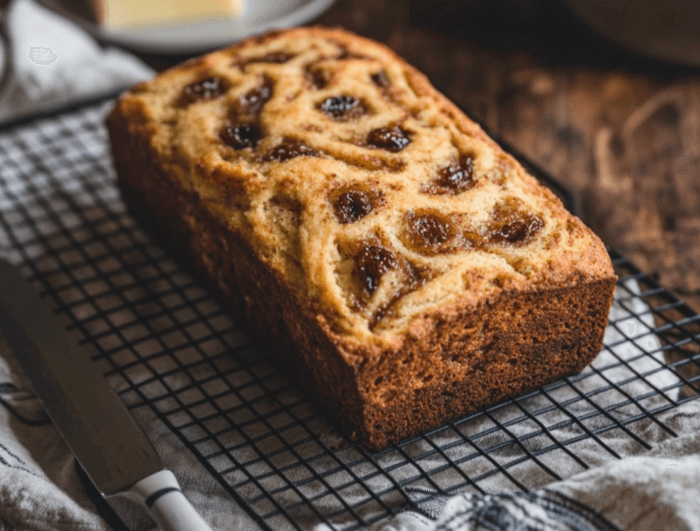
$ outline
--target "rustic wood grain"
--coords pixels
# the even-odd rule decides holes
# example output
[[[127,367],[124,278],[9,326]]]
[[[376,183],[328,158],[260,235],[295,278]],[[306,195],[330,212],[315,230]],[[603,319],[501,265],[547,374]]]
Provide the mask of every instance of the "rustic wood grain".
[[[339,0],[317,23],[339,25],[387,44],[430,77],[434,84],[488,127],[580,195],[585,207],[582,217],[607,242],[700,312],[700,143],[700,71],[671,66],[634,55],[592,33],[555,2],[519,0],[444,2],[421,0],[408,3],[394,0]]]

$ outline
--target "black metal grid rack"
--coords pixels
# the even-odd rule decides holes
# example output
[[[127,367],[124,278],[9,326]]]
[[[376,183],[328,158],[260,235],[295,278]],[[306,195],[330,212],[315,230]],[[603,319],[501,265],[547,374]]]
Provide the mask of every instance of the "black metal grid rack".
[[[265,529],[307,529],[320,522],[352,530],[419,503],[435,493],[490,492],[496,489],[529,490],[625,455],[649,453],[658,441],[678,435],[664,420],[664,413],[692,400],[700,387],[700,320],[694,313],[618,254],[611,253],[620,279],[603,352],[593,366],[577,376],[560,381],[375,454],[344,439],[270,360],[257,351],[219,303],[130,218],[117,192],[102,121],[111,101],[103,101],[0,129],[0,256],[16,264],[66,320],[66,326],[78,334],[95,363],[132,409],[148,408],[165,424],[247,512]]]

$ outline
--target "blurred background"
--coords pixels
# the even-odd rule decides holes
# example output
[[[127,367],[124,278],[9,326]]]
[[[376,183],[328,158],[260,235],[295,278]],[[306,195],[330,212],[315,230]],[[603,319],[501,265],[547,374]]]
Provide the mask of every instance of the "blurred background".
[[[416,0],[327,0],[305,1],[233,0],[231,10],[236,13],[227,33],[191,13],[171,23],[179,29],[170,32],[166,2],[113,0],[113,8],[122,1],[127,16],[157,17],[157,24],[135,30],[105,18],[105,4],[87,0],[68,2],[43,0],[43,4],[83,24],[102,44],[115,44],[129,49],[158,71],[215,46],[223,45],[239,35],[277,25],[318,24],[343,27],[386,44],[427,75],[438,88],[496,135],[504,139],[578,195],[582,206],[581,216],[602,238],[696,309],[700,311],[700,251],[697,244],[700,228],[700,3],[679,0],[657,1],[532,0],[460,1]],[[223,3],[201,0],[194,5],[202,9]],[[184,9],[194,3],[170,0]]]

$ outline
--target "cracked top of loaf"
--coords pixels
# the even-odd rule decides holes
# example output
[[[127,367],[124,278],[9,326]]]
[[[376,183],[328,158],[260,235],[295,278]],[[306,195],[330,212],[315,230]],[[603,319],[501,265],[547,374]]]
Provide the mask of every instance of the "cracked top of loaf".
[[[151,147],[165,171],[198,196],[219,219],[244,237],[281,280],[336,333],[357,342],[392,340],[422,319],[504,294],[561,287],[614,277],[609,258],[600,240],[475,124],[430,85],[426,78],[382,45],[338,29],[302,28],[266,34],[180,65],[136,87],[119,101],[119,111],[149,134]]]

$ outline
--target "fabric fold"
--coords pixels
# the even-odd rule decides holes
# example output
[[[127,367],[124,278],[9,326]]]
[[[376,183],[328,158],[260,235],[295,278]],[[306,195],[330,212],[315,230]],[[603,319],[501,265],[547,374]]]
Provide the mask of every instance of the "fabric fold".
[[[111,47],[104,48],[84,30],[73,23],[30,0],[13,0],[0,20],[4,19],[3,30],[7,40],[0,40],[0,78],[5,77],[0,90],[0,123],[47,111],[78,102],[117,92],[154,75],[154,71],[130,53]]]

